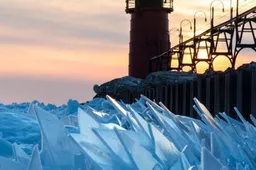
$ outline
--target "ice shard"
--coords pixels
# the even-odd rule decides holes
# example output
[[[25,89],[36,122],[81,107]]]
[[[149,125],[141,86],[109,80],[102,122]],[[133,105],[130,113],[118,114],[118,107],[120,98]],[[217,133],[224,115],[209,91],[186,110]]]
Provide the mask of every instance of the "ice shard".
[[[42,156],[44,160],[42,163],[46,166],[51,167],[62,167],[63,169],[67,169],[73,167],[73,160],[74,162],[73,154],[74,156],[73,150],[69,149],[73,147],[70,147],[71,143],[69,137],[68,139],[68,134],[64,127],[63,123],[55,116],[52,114],[44,110],[37,106],[34,106],[34,111],[38,120],[41,129],[42,139]]]
[[[16,161],[25,165],[28,165],[30,157],[29,159],[29,157],[24,151],[18,144],[14,143],[12,146],[14,157],[14,158]]]
[[[36,144],[33,149],[33,150],[30,162],[28,168],[28,170],[43,170],[42,167],[41,163],[40,156],[39,152],[38,147]]]
[[[10,157],[13,156],[12,144],[6,140],[0,137],[0,156],[6,157]]]
[[[27,170],[27,166],[23,164],[19,163],[7,158],[3,157],[0,156],[0,170]]]
[[[202,170],[225,170],[225,169],[227,170],[227,168],[221,164],[221,162],[215,157],[205,148],[203,146],[202,150],[201,161],[201,166]]]
[[[62,114],[66,112],[68,106],[54,107],[49,107],[60,110],[53,110],[51,113],[33,104],[27,105],[25,110],[30,112],[37,117],[40,127],[42,140],[40,146],[41,150],[40,153],[36,144],[33,148],[32,156],[30,147],[35,144],[12,143],[0,137],[0,170],[94,170],[146,170],[219,170],[230,169],[243,170],[256,169],[256,130],[255,125],[247,121],[239,111],[235,109],[240,120],[236,120],[228,116],[225,112],[212,116],[205,106],[196,99],[194,107],[201,119],[196,119],[184,116],[176,115],[168,110],[160,101],[159,105],[142,95],[141,98],[131,105],[119,102],[108,96],[108,100],[100,99],[87,103],[76,111],[77,116]],[[13,133],[4,131],[3,137],[13,140],[7,135]],[[255,118],[251,116],[251,121],[255,124]],[[17,118],[22,115],[14,114]],[[4,112],[9,109],[3,108]],[[21,132],[18,136],[23,136]],[[57,114],[59,118],[53,113]]]

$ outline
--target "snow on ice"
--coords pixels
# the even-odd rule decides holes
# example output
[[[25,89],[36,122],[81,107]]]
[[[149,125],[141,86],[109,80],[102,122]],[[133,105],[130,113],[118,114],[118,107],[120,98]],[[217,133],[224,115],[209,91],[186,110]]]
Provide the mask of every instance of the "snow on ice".
[[[119,169],[126,170],[241,170],[256,169],[256,130],[255,126],[256,120],[251,114],[251,121],[255,124],[251,124],[245,120],[239,110],[235,108],[237,114],[241,121],[234,120],[225,113],[220,113],[216,117],[212,117],[206,107],[195,98],[195,105],[193,106],[201,119],[199,120],[183,116],[175,115],[170,111],[161,103],[158,104],[143,96],[135,103],[130,105],[119,102],[107,95],[107,100],[101,98],[97,98],[83,105],[79,105],[78,102],[70,100],[67,105],[58,107],[54,105],[45,105],[36,101],[31,103],[16,104],[8,105],[0,104],[0,170],[117,170]]]

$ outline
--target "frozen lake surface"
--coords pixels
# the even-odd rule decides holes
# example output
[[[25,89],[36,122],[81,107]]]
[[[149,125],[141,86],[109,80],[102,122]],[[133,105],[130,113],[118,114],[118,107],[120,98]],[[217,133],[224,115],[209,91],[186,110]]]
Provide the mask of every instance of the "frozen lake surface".
[[[0,170],[115,170],[119,169],[126,170],[215,170],[235,169],[240,170],[256,169],[256,138],[255,119],[251,114],[251,120],[252,124],[246,121],[240,112],[235,108],[235,110],[240,120],[234,120],[225,113],[220,113],[214,118],[200,101],[194,99],[195,104],[194,108],[201,119],[199,120],[188,117],[176,115],[170,111],[161,103],[155,103],[143,95],[136,103],[129,105],[119,102],[108,96],[106,100],[101,98],[95,99],[83,105],[79,105],[77,101],[70,100],[67,105],[58,106],[52,105],[45,105],[36,101],[28,103],[4,105],[0,104]]]

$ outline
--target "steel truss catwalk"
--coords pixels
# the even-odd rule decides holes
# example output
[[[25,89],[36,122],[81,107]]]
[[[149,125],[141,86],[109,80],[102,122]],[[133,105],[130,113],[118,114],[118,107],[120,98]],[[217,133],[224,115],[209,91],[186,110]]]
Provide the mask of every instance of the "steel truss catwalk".
[[[256,53],[256,5],[254,7],[239,15],[223,23],[213,27],[213,18],[211,21],[211,28],[200,34],[190,39],[183,42],[180,39],[180,44],[173,47],[164,53],[154,57],[151,60],[151,64],[158,65],[158,67],[153,70],[149,70],[152,72],[156,71],[173,70],[182,71],[186,67],[190,67],[192,71],[197,72],[196,65],[200,62],[204,62],[208,63],[208,69],[213,71],[213,63],[216,58],[220,56],[224,56],[228,58],[233,69],[235,66],[237,57],[242,50],[246,48],[253,49]],[[199,54],[200,50],[204,50],[207,55],[205,58],[201,58]],[[173,66],[173,62],[177,62],[176,66]],[[248,41],[244,41],[245,38],[251,42],[249,44]]]

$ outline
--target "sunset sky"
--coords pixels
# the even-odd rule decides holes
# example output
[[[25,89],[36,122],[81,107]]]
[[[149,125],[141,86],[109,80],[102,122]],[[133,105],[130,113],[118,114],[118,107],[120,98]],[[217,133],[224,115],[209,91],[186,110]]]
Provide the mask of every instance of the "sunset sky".
[[[65,103],[70,98],[79,100],[81,102],[89,100],[95,95],[92,89],[94,84],[99,84],[115,78],[127,75],[128,69],[128,58],[129,28],[130,16],[124,12],[125,6],[125,0],[96,0],[92,1],[86,0],[0,0],[0,60],[0,102],[8,103],[15,102],[22,102],[35,100],[60,104]],[[174,0],[174,11],[170,16],[170,28],[179,28],[179,24],[182,19],[186,18],[191,20],[195,12],[199,10],[208,11],[211,0],[189,0]],[[248,62],[256,59],[250,51],[243,52],[238,60],[239,64]],[[221,5],[216,2],[216,16],[225,15],[221,13]],[[171,39],[174,45],[177,41],[177,32],[172,32]],[[224,0],[227,15],[229,8],[230,0]],[[247,0],[248,6],[244,5],[241,11],[252,4],[254,0]],[[225,67],[225,62],[219,61],[219,68]],[[205,25],[203,19],[198,19],[198,24]],[[184,33],[190,35],[191,33],[184,28]],[[199,28],[198,32],[208,26],[207,24],[204,28]]]

